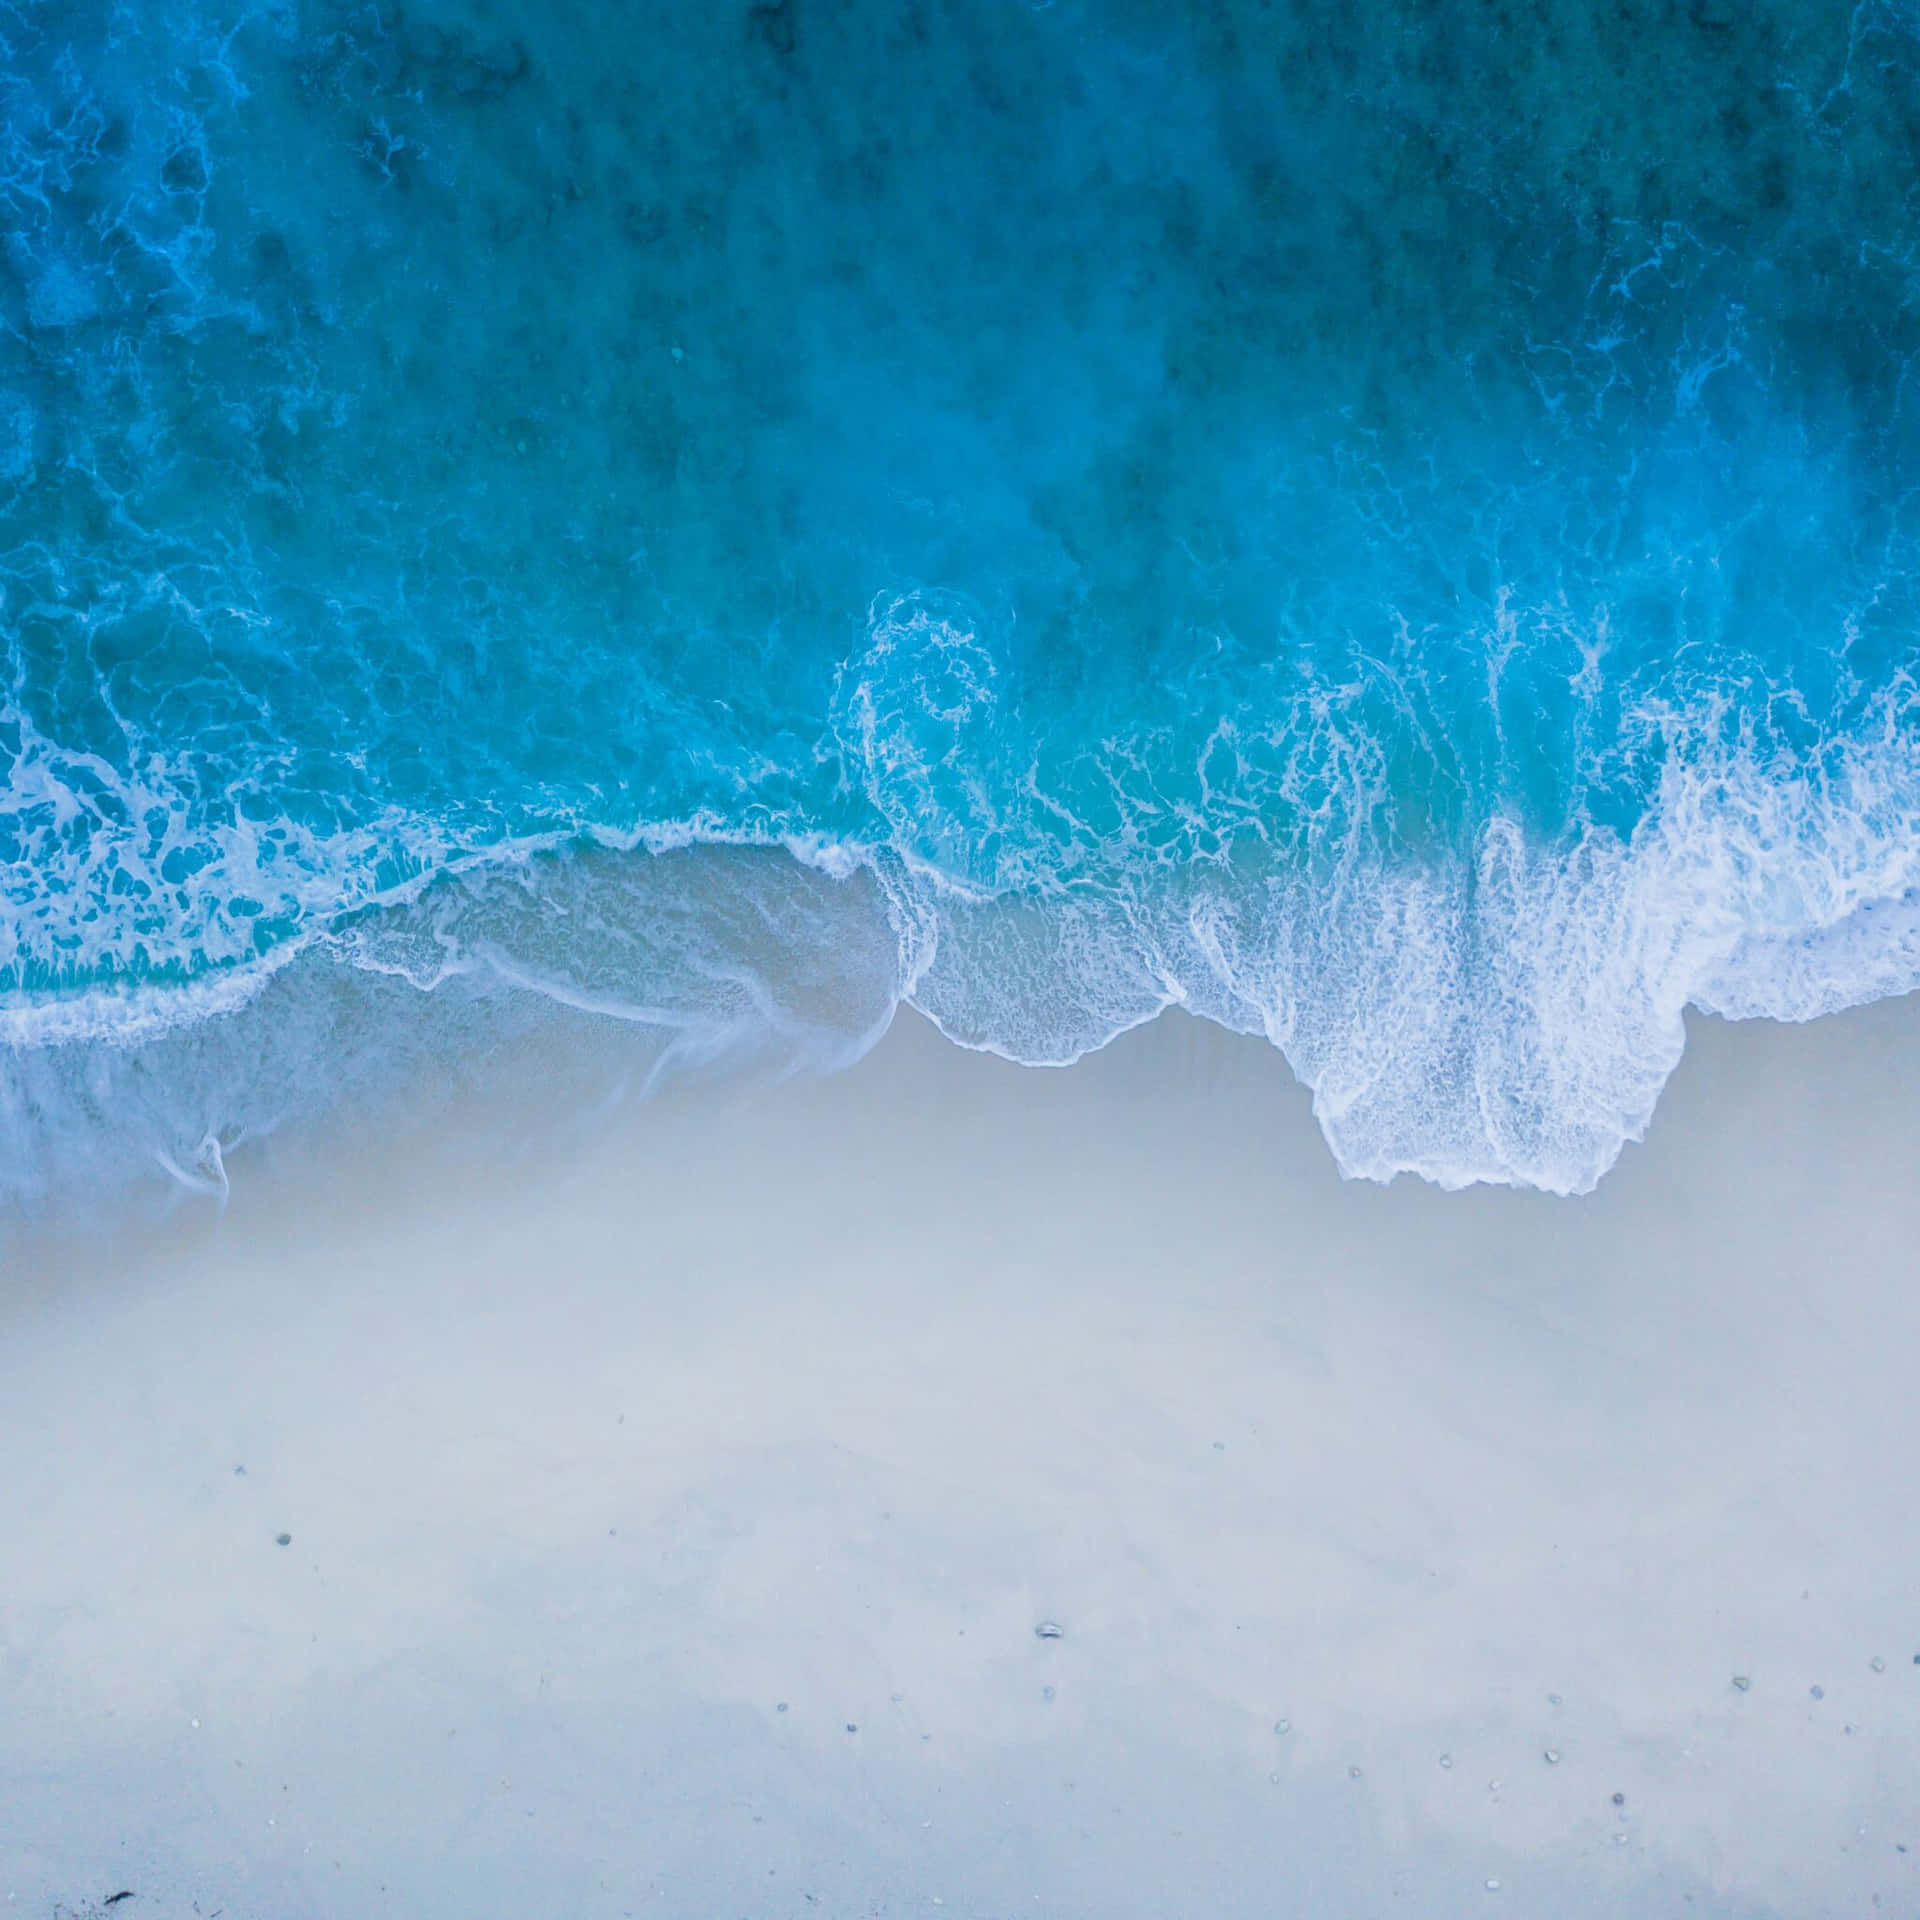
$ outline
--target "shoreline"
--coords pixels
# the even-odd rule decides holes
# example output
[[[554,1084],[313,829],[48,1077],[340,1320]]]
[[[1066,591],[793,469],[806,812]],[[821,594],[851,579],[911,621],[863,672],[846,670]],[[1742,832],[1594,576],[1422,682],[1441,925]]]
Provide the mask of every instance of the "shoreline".
[[[1789,1028],[1700,1020],[1649,1131],[1590,1197],[1342,1182],[1284,1061],[1264,1044],[1170,1015],[1067,1069],[1038,1073],[953,1047],[911,1016],[839,1077],[674,1093],[609,1118],[602,1138],[557,1140],[511,1089],[435,1136],[292,1146],[236,1187],[224,1220],[187,1213],[140,1238],[62,1238],[10,1263],[0,1388],[17,1439],[0,1500],[0,1889],[24,1915],[134,1890],[121,1912],[552,1914],[910,1912],[1213,1915],[1467,1910],[1780,1916],[1914,1897],[1920,1878],[1920,1558],[1901,1461],[1920,1458],[1912,1168],[1920,1142],[1920,998]]]

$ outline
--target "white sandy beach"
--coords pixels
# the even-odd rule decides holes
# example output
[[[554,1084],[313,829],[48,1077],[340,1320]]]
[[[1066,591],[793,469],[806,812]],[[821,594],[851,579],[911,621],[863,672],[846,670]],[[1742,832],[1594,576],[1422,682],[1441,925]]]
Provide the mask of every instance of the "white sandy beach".
[[[951,1048],[910,1015],[851,1073],[769,1089],[676,1094],[625,1115],[593,1151],[518,1163],[500,1146],[337,1144],[240,1166],[226,1218],[189,1206],[160,1232],[25,1241],[12,1250],[0,1320],[0,1900],[36,1920],[131,1891],[117,1917],[804,1916],[1843,1915],[1920,1910],[1920,1002],[1893,1002],[1804,1028],[1699,1023],[1650,1133],[1590,1199],[1342,1184],[1278,1055],[1173,1017],[1064,1072],[1025,1070]]]

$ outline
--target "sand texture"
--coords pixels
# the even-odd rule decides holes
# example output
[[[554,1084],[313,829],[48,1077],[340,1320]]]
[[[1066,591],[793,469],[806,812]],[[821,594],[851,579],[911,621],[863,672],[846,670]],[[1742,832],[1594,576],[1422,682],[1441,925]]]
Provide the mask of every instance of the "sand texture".
[[[1648,1138],[1590,1198],[1342,1183],[1277,1055],[1172,1016],[1059,1073],[958,1052],[910,1016],[853,1072],[751,1092],[680,1093],[619,1116],[595,1146],[513,1154],[510,1070],[485,1139],[385,1149],[343,1138],[239,1166],[225,1218],[188,1207],[159,1229],[41,1232],[11,1246],[0,1334],[0,1898],[35,1920],[131,1890],[120,1917],[953,1915],[957,1916],[1896,1915],[1920,1904],[1920,1181],[1920,1005],[1896,1001],[1804,1028],[1701,1023]]]

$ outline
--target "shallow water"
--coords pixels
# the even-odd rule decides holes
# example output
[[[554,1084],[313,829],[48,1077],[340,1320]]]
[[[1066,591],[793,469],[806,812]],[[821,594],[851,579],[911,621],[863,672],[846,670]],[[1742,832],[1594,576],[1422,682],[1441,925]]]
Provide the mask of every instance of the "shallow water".
[[[134,1165],[214,1181],[235,1141],[546,1001],[640,1024],[663,1060],[844,1060],[907,998],[963,1043],[1059,1062],[1176,1002],[1284,1048],[1345,1171],[1586,1188],[1642,1128],[1681,1048],[1685,1006],[1800,1019],[1920,981],[1920,775],[1915,732],[1920,59],[1910,8],[1890,4],[1372,5],[769,4],[619,11],[581,5],[61,4],[1,8],[6,243],[0,265],[0,858],[6,1184],[23,1193]]]

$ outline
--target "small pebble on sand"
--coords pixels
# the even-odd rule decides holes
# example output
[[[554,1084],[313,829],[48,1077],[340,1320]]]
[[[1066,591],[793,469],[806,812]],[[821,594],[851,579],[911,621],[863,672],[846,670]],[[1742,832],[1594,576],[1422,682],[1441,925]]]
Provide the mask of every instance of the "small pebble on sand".
[[[1869,1663],[1871,1670],[1877,1673],[1885,1672],[1885,1659],[1880,1656],[1874,1656]]]
[[[1037,1624],[1034,1630],[1036,1637],[1046,1640],[1058,1639],[1064,1636],[1064,1627],[1049,1618]]]
[[[1557,1750],[1546,1749],[1543,1756],[1547,1765],[1558,1765],[1561,1757]]]
[[[1616,1807],[1622,1807],[1625,1803],[1625,1796],[1623,1792],[1619,1791],[1615,1791],[1611,1796],[1611,1803]]]
[[[1751,1685],[1750,1676],[1743,1674],[1735,1674],[1732,1679],[1732,1684],[1735,1689],[1744,1693],[1750,1689]]]
[[[275,1536],[276,1542],[281,1547],[290,1546],[292,1536],[286,1532],[281,1532]]]
[[[1816,1701],[1824,1699],[1824,1687],[1815,1683],[1810,1689],[1810,1697]]]

